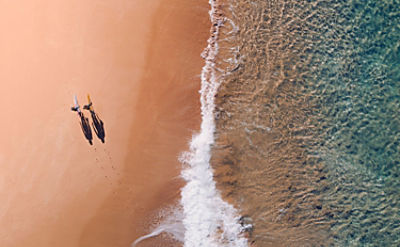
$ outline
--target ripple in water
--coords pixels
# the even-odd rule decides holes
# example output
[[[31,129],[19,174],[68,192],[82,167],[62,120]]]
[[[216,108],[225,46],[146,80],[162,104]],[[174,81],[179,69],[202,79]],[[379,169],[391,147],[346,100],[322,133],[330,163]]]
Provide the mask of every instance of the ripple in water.
[[[227,14],[237,26],[237,31],[224,34],[219,45],[228,52],[227,59],[220,58],[219,65],[236,64],[223,78],[216,100],[217,116],[216,144],[213,150],[212,162],[218,184],[226,198],[233,200],[242,211],[253,218],[254,230],[250,238],[258,246],[334,245],[339,246],[400,246],[400,150],[399,146],[400,128],[400,2],[395,0],[281,1],[242,0],[229,2],[226,8]],[[235,51],[234,59],[228,58]]]

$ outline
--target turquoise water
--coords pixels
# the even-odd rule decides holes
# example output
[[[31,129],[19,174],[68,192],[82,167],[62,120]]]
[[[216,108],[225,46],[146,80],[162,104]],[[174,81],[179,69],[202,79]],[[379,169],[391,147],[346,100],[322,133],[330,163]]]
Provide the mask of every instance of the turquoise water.
[[[235,199],[244,214],[254,219],[254,230],[251,239],[258,246],[400,246],[400,49],[400,0],[345,0],[289,1],[241,0],[232,1],[227,15],[235,25],[227,25],[226,36],[220,43],[222,51],[235,51],[217,65],[227,68],[216,100],[217,118],[217,143],[221,143],[214,153],[216,173],[224,192]]]
[[[334,212],[332,227],[336,244],[344,246],[400,246],[400,78],[400,1],[370,1],[337,1],[337,6],[329,5],[335,9],[335,14],[330,23],[326,23],[327,28],[320,35],[321,40],[313,49],[318,64],[307,79],[317,113],[315,122],[319,127],[319,145],[312,150],[320,155],[327,167],[328,179],[333,186],[324,193],[324,200]]]

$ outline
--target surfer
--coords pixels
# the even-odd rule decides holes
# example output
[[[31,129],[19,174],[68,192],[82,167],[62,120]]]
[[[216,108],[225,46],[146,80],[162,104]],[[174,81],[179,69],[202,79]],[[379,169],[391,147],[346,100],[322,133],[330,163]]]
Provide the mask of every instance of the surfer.
[[[77,100],[77,98],[75,95],[74,100],[75,106],[71,107],[71,110],[77,112],[79,116],[81,121],[80,122],[81,128],[83,132],[85,137],[89,142],[90,145],[93,145],[92,139],[93,139],[91,128],[89,123],[89,119],[85,117],[83,113],[80,109],[80,107]]]
[[[84,105],[84,107],[83,108],[90,111],[92,119],[92,125],[95,132],[97,136],[102,142],[103,143],[105,143],[105,135],[104,124],[103,122],[98,116],[95,112],[93,107],[93,103],[91,102],[90,95],[88,95],[88,105]]]

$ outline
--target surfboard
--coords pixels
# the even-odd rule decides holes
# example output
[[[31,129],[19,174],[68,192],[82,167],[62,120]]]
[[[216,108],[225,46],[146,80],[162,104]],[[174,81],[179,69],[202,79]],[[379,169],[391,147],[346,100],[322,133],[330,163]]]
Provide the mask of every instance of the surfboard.
[[[91,101],[90,95],[89,94],[87,95],[89,108],[91,111],[94,111],[93,105]]]
[[[78,96],[74,95],[74,102],[75,106],[74,106],[77,111],[80,112],[80,107],[78,102],[77,97]]]

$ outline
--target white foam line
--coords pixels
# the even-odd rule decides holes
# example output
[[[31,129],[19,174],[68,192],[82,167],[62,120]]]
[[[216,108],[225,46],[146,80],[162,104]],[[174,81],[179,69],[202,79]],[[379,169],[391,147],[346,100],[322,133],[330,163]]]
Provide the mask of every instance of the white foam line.
[[[209,11],[212,24],[212,34],[208,41],[208,45],[202,55],[205,60],[205,65],[202,70],[201,79],[201,108],[202,120],[200,133],[194,136],[190,144],[190,151],[183,153],[180,160],[186,166],[183,170],[181,174],[187,183],[182,190],[181,195],[181,203],[184,215],[183,224],[185,228],[184,243],[184,247],[217,247],[221,246],[238,247],[242,247],[247,246],[247,239],[242,236],[242,228],[238,221],[239,217],[234,207],[222,200],[220,193],[216,189],[215,181],[213,179],[213,171],[210,165],[211,151],[211,146],[214,142],[214,133],[215,129],[214,116],[214,98],[220,83],[218,73],[215,66],[215,59],[218,53],[218,38],[220,29],[226,19],[217,13],[216,0],[210,0],[211,10]]]
[[[156,229],[149,234],[143,236],[135,240],[131,245],[131,247],[136,247],[136,245],[144,240],[157,236],[165,231],[163,230],[165,229],[159,228]]]
[[[182,213],[179,207],[174,209],[171,213],[170,209],[164,209],[159,212],[161,216],[165,216],[165,214],[167,214],[166,218],[160,222],[158,226],[149,234],[143,236],[134,241],[131,245],[131,247],[135,247],[141,242],[145,240],[159,235],[163,233],[165,233],[176,240],[182,242],[184,242],[184,228],[182,224]]]

